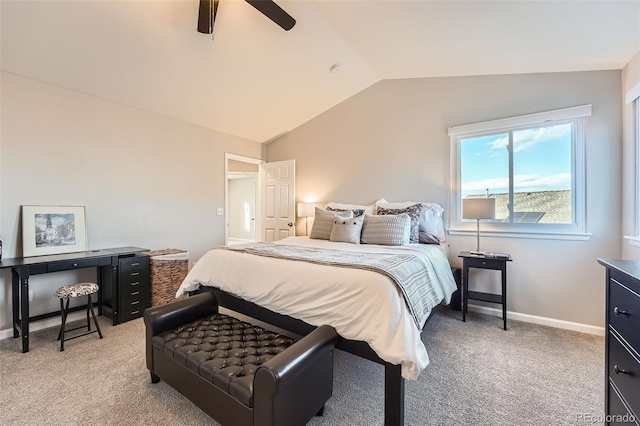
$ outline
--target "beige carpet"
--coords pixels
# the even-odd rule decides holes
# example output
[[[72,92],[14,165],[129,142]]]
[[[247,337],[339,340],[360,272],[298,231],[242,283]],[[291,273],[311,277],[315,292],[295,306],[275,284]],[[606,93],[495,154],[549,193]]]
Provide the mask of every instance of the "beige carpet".
[[[406,425],[552,425],[575,424],[577,414],[603,415],[604,361],[604,338],[513,321],[509,321],[509,330],[503,332],[501,319],[473,313],[462,323],[457,312],[442,307],[437,309],[422,335],[432,362],[417,380],[406,384]],[[164,383],[151,385],[144,357],[144,326],[141,319],[112,327],[105,318],[99,318],[105,338],[101,340],[94,334],[66,342],[64,352],[58,352],[57,329],[52,328],[31,333],[31,352],[24,354],[20,353],[19,339],[0,340],[0,425],[217,425],[209,417]],[[379,425],[383,423],[383,367],[337,350],[335,364],[334,394],[327,404],[324,416],[313,418],[311,425]]]

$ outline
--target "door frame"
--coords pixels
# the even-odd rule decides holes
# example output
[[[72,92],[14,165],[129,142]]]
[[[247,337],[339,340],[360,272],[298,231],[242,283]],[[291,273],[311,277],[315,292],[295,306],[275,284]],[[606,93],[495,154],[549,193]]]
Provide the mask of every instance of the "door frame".
[[[258,165],[265,162],[261,159],[255,158],[231,153],[225,152],[224,173],[225,192],[224,193],[225,200],[224,221],[225,235],[224,244],[227,245],[228,241],[229,226],[228,222],[229,200],[228,178],[229,174],[228,165],[229,160],[231,160]],[[261,214],[258,214],[261,210],[260,177],[258,172],[258,176],[256,180],[256,188],[255,213],[256,211],[255,226],[256,240],[259,241],[261,234],[262,227],[261,218]]]

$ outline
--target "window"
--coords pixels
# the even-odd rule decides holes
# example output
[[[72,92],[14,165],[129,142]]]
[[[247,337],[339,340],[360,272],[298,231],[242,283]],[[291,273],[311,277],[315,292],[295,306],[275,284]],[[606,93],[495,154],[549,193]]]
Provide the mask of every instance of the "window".
[[[450,128],[449,133],[453,145],[452,154],[452,213],[450,217],[452,233],[473,229],[476,222],[461,219],[461,207],[463,198],[490,197],[497,199],[495,219],[484,220],[483,229],[490,232],[538,237],[544,235],[554,238],[572,235],[572,238],[586,238],[585,230],[584,181],[584,133],[585,117],[591,115],[591,105],[578,107]]]

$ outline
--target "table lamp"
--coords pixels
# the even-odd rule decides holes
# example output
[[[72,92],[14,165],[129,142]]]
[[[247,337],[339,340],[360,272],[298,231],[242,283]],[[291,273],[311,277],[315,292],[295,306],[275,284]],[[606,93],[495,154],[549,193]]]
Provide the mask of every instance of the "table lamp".
[[[297,217],[305,217],[305,235],[308,235],[308,217],[315,217],[315,208],[314,203],[303,202],[297,204]]]
[[[483,254],[485,253],[480,251],[479,238],[479,223],[480,219],[495,219],[495,198],[464,198],[462,201],[462,219],[475,219],[477,222],[477,247],[476,251],[471,251],[472,254]]]

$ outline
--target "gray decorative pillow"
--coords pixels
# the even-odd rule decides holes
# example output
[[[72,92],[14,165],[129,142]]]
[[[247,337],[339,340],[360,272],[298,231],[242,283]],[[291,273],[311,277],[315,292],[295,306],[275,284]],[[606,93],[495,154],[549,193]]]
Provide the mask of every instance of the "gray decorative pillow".
[[[411,220],[410,243],[419,243],[419,223],[422,206],[423,204],[419,203],[405,208],[397,209],[389,209],[378,206],[377,209],[377,215],[397,215],[405,213],[408,214]]]
[[[337,208],[327,207],[327,210],[342,213],[351,211],[353,215],[353,217],[359,217],[364,215],[365,211],[365,209],[339,209]]]
[[[330,237],[330,241],[335,242],[345,242],[355,244],[360,244],[360,240],[364,217],[363,216],[357,217],[351,217],[335,216],[332,231]]]
[[[440,244],[440,241],[437,236],[435,236],[427,232],[423,231],[419,231],[419,243],[422,244]]]
[[[361,237],[361,243],[366,244],[393,245],[407,245],[410,241],[411,219],[407,213],[398,215],[365,215],[364,220]]]
[[[314,239],[318,239],[329,240],[333,229],[334,219],[337,215],[335,212],[324,210],[320,208],[316,207],[314,220],[311,232],[308,238]],[[353,214],[351,212],[343,214],[346,216],[350,216]]]

